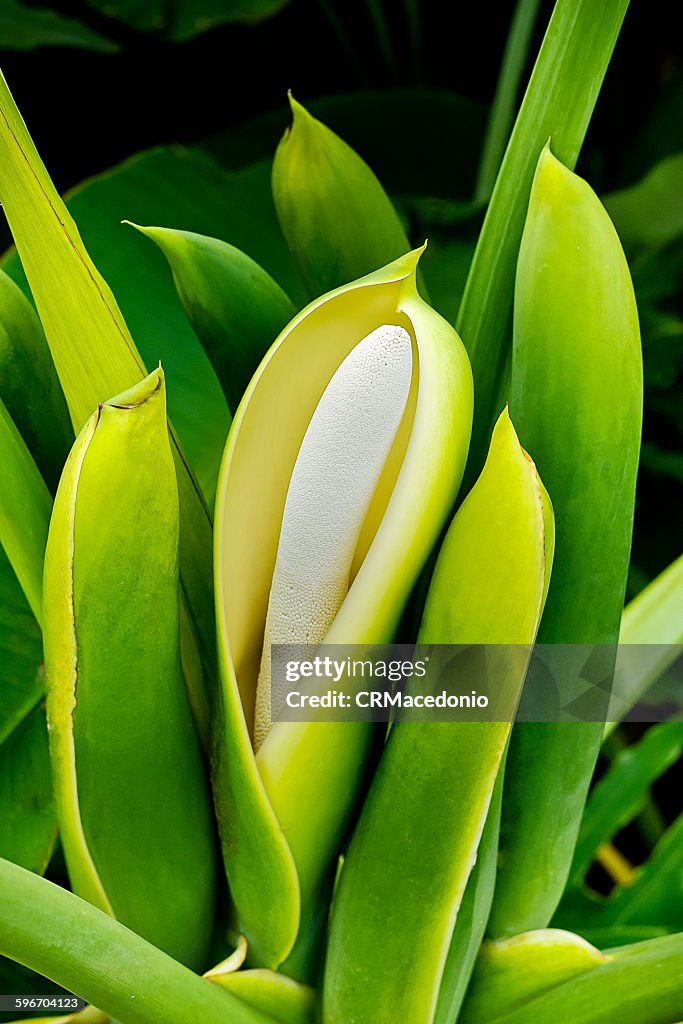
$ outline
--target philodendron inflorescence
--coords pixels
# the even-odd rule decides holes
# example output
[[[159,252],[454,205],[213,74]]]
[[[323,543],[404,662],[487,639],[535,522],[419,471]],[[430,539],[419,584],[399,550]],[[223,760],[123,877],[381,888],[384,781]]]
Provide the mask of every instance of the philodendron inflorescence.
[[[222,839],[227,871],[240,919],[256,956],[274,967],[289,955],[297,935],[301,913],[308,915],[331,868],[362,783],[372,732],[364,723],[277,723],[269,729],[269,642],[378,644],[391,640],[409,594],[454,501],[466,458],[472,412],[471,375],[465,352],[454,330],[420,299],[414,283],[419,250],[354,283],[333,291],[304,309],[280,335],[252,379],[232,425],[219,480],[216,513],[216,587],[223,695],[225,765],[219,772],[230,807]]]
[[[168,261],[183,309],[210,362],[194,359],[223,391],[223,463],[198,486],[183,441],[167,420],[166,399],[184,395],[182,374],[147,369],[115,298],[85,249],[71,215],[55,190],[4,83],[0,82],[0,192],[35,305],[0,271],[0,540],[9,564],[0,563],[1,639],[11,653],[11,685],[0,696],[0,813],[17,778],[31,794],[11,809],[9,843],[0,832],[0,952],[86,998],[93,1006],[73,1020],[95,1024],[453,1024],[481,1019],[517,1024],[563,1016],[568,1024],[671,1024],[683,1018],[683,987],[674,967],[683,945],[666,914],[649,924],[633,877],[635,932],[622,929],[624,888],[612,904],[587,897],[573,855],[578,832],[582,866],[595,852],[583,809],[604,725],[592,722],[569,734],[552,724],[512,726],[534,642],[614,641],[623,604],[640,430],[641,358],[633,289],[619,240],[597,196],[571,170],[625,7],[625,0],[560,0],[500,173],[467,286],[462,335],[428,304],[418,269],[424,248],[410,251],[403,222],[376,176],[352,149],[299,105],[273,164],[272,189],[289,260],[264,267],[231,242],[201,235],[193,223],[121,229],[136,252],[150,251],[169,289]],[[395,640],[430,647],[484,645],[510,709],[502,721],[294,721],[274,718],[273,645],[384,644]],[[682,577],[674,568],[636,606],[637,638],[673,637]],[[71,892],[31,873],[39,867],[59,879],[59,861],[50,861],[58,826]],[[174,366],[176,337],[164,353],[140,346],[151,366]],[[655,859],[666,866],[679,831],[673,826]],[[559,916],[575,917],[577,934],[549,925],[559,901]],[[681,743],[649,740],[664,765]],[[629,807],[644,798],[627,763]],[[47,720],[42,704],[41,650],[46,660]],[[21,398],[39,382],[46,401]],[[648,680],[668,661],[650,658]],[[642,869],[650,892],[655,867]]]

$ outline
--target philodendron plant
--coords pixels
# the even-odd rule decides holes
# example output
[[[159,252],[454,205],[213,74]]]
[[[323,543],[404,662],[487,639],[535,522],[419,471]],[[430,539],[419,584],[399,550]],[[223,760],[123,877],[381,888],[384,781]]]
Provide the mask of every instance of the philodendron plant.
[[[676,897],[680,821],[665,834],[639,880],[609,842],[683,746],[680,723],[655,727],[588,792],[606,727],[604,722],[419,721],[406,712],[389,727],[369,721],[273,720],[276,645],[467,645],[489,645],[513,711],[523,694],[533,643],[616,646],[616,640],[659,643],[618,708],[620,716],[668,666],[670,644],[681,641],[682,564],[676,563],[623,613],[641,429],[642,363],[634,290],[617,233],[595,192],[572,170],[625,10],[626,0],[559,0],[502,161],[455,325],[434,310],[400,216],[372,171],[351,148],[292,99],[293,121],[272,163],[274,204],[309,304],[297,301],[253,259],[230,243],[170,225],[129,225],[165,255],[185,312],[214,369],[232,417],[210,509],[167,412],[167,391],[182,386],[160,365],[145,366],[114,296],[87,252],[71,214],[51,182],[5,83],[0,79],[0,197],[25,274],[24,291],[0,270],[0,582],[8,665],[0,683],[0,948],[10,985],[42,993],[49,981],[91,1004],[71,1015],[40,1018],[96,1024],[526,1024],[558,1018],[570,1024],[678,1024],[683,1018],[683,937],[664,891]],[[596,855],[618,883],[610,899],[589,892],[584,878]],[[655,893],[653,919],[644,910],[643,892]]]

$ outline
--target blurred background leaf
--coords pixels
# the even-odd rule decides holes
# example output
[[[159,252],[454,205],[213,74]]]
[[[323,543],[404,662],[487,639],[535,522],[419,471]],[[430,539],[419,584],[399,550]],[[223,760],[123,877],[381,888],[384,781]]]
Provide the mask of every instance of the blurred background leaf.
[[[26,51],[44,47],[65,47],[96,51],[100,53],[115,53],[119,48],[117,44],[76,19],[68,17],[46,7],[39,7],[16,0],[4,0],[0,6],[0,49]]]
[[[165,0],[85,0],[91,7],[110,18],[119,20],[137,31],[158,33],[171,40],[183,40],[206,31],[223,23],[236,22],[254,23],[270,16],[285,6],[290,0],[176,0],[171,5]]]

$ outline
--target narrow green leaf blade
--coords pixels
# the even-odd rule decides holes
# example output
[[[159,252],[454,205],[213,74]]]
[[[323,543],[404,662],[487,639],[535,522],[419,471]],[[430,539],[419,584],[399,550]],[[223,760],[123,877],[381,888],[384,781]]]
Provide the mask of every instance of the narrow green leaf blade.
[[[0,76],[0,199],[19,252],[54,359],[75,428],[79,429],[99,402],[126,389],[144,368],[112,293],[87,254],[76,225],[53,186],[11,96],[4,78]]]
[[[551,136],[555,154],[570,168],[575,164],[628,4],[628,0],[606,0],[598,5],[592,0],[558,0],[548,27],[505,154],[477,246],[456,324],[472,361],[477,399],[470,470],[475,474],[483,458],[491,423],[502,405],[501,390],[508,361],[515,267],[538,153]]]
[[[656,846],[651,857],[640,869],[631,885],[621,887],[614,894],[601,915],[601,923],[625,925],[638,924],[667,927],[672,930],[679,928],[683,915],[683,872],[681,868],[683,861],[683,813],[669,828]]]
[[[619,640],[621,647],[617,654],[617,676],[621,684],[610,705],[609,720],[605,725],[604,736],[609,736],[618,723],[647,692],[650,687],[678,657],[679,645],[683,643],[683,554],[666,569],[630,602],[625,609],[621,621]],[[637,649],[629,650],[630,645],[637,645]]]
[[[619,753],[604,776],[596,783],[585,810],[570,873],[575,884],[580,884],[600,845],[607,842],[638,813],[645,801],[651,785],[677,761],[683,751],[683,722],[670,722],[652,727],[638,743]]]
[[[136,384],[146,372],[111,290],[97,270],[81,240],[75,222],[53,186],[4,80],[0,75],[0,200],[12,231],[47,338],[75,429],[79,429],[98,404]],[[206,680],[215,677],[215,636],[211,566],[212,544],[210,517],[188,465],[174,438],[174,455],[178,471],[182,516],[180,561],[183,591],[187,599],[184,618],[184,665],[195,712],[203,732],[207,730],[206,696],[195,668],[197,648]]]

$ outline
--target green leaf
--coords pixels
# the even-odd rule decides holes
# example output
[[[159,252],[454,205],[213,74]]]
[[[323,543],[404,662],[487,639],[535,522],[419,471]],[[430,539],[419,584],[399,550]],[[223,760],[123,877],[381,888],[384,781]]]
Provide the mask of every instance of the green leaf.
[[[441,981],[434,1020],[434,1024],[448,1024],[459,1019],[459,1015],[486,929],[492,903],[496,876],[500,820],[504,773],[504,758],[494,788],[484,828],[477,853],[476,862],[468,879],[466,889],[457,916]]]
[[[639,869],[633,882],[616,890],[600,915],[600,923],[621,925],[638,924],[665,926],[672,930],[679,928],[683,913],[683,879],[681,871],[683,860],[683,815],[681,815],[658,842],[649,860]]]
[[[237,970],[236,971],[213,977],[212,981],[221,987],[237,996],[249,1005],[275,1018],[279,1024],[316,1024],[316,1003],[314,990],[283,975],[263,969]]]
[[[604,962],[510,1011],[490,1019],[492,1024],[536,1024],[560,1019],[564,1024],[669,1024],[680,1017],[683,1004],[683,978],[680,971],[680,964],[683,953],[683,935],[678,934],[628,946],[607,956]]]
[[[42,327],[33,307],[21,290],[5,272],[0,270],[0,396],[50,488],[54,492],[65,460],[74,438],[66,403]]]
[[[399,196],[456,198],[469,201],[475,183],[476,161],[483,142],[487,110],[483,103],[447,90],[420,88],[397,88],[390,90],[366,90],[311,99],[306,109],[349,144],[375,172],[390,194]],[[282,111],[277,109],[205,140],[201,145],[231,168],[240,168],[253,161],[269,159],[282,131]]]
[[[683,234],[683,152],[666,158],[654,166],[643,179],[631,187],[614,192],[604,197],[603,202],[626,247],[637,245],[658,248],[667,244]]]
[[[644,804],[652,783],[677,761],[683,751],[683,723],[673,722],[653,726],[637,744],[620,752],[605,775],[596,784],[585,809],[571,870],[571,877],[575,885],[580,883],[593,860],[599,846],[607,842],[624,826],[635,817]]]
[[[607,962],[606,957],[579,937],[569,932],[553,929],[527,932],[504,941],[484,943],[481,951],[459,1024],[477,1024],[502,1020],[519,1008],[523,1008],[541,995]]]
[[[50,494],[26,446],[1,400],[0,401],[0,543],[4,549],[26,596],[32,611],[38,622],[42,624],[42,582],[44,554],[52,503]]]
[[[260,21],[276,13],[285,6],[288,0],[177,0],[171,7],[163,0],[92,0],[85,0],[89,5],[105,15],[120,20],[130,27],[142,32],[156,32],[171,40],[178,41],[189,39],[218,25],[231,22],[251,23]]]
[[[4,0],[0,9],[0,48],[4,50],[30,51],[40,47],[49,46],[65,47],[89,50],[102,53],[113,53],[119,49],[117,44],[96,32],[81,22],[44,7],[38,7],[14,0]]]
[[[540,6],[540,0],[518,0],[508,34],[502,63],[487,126],[486,136],[479,167],[474,199],[475,203],[487,203],[491,196],[515,116],[518,90],[526,65],[533,32]]]
[[[40,630],[2,548],[0,548],[0,744],[6,740],[43,696],[42,640]]]
[[[61,837],[73,890],[116,917],[182,961],[201,966],[207,951],[215,910],[215,859],[210,798],[182,677],[179,658],[178,493],[166,419],[164,378],[160,368],[135,387],[103,404],[83,428],[67,462],[56,497],[45,561],[45,652],[52,765]]]
[[[527,209],[528,199],[538,155],[550,136],[555,154],[569,167],[574,167],[628,4],[628,0],[607,0],[597,6],[593,0],[557,0],[499,172],[472,265],[456,324],[472,361],[477,399],[470,473],[476,472],[483,458],[492,420],[502,405],[501,391],[508,361],[515,266]]]
[[[270,163],[257,164],[239,173],[227,173],[205,155],[177,149],[156,149],[142,153],[77,187],[67,199],[67,206],[80,225],[87,248],[113,290],[148,366],[163,362],[169,382],[169,414],[209,504],[213,504],[217,474],[230,418],[223,394],[207,358],[186,319],[163,256],[142,237],[119,223],[126,218],[140,223],[173,224],[198,233],[216,236],[237,246],[255,260],[299,303],[303,298],[302,287],[281,234],[270,195]],[[12,253],[5,263],[7,271],[27,290],[17,255]],[[195,415],[200,406],[202,417]]]
[[[294,306],[276,282],[252,259],[235,247],[217,239],[190,232],[158,227],[140,227],[132,225],[156,243],[169,261],[178,293],[189,321],[207,353],[223,389],[229,409],[234,413],[250,380],[266,351],[295,312]]]
[[[345,142],[312,116],[290,96],[293,120],[278,147],[273,165],[273,197],[283,231],[311,297],[316,296],[368,274],[404,254],[410,247],[404,228],[381,184],[367,165]]]
[[[144,373],[143,363],[112,293],[82,243],[76,224],[53,186],[3,78],[0,75],[0,199],[17,247],[49,344],[75,429],[79,429],[98,404],[136,384]],[[181,504],[181,539],[180,556],[183,597],[183,665],[194,710],[204,738],[208,730],[208,703],[205,687],[215,674],[215,628],[211,572],[212,541],[210,516],[184,456],[172,434]]]
[[[624,680],[610,705],[609,720],[605,726],[605,736],[610,735],[618,722],[647,692],[650,687],[678,657],[678,647],[683,641],[683,554],[635,597],[625,609],[622,617],[619,638],[621,648],[617,655],[617,678]],[[632,651],[628,650],[630,645],[639,645]]]
[[[45,713],[41,707],[36,707],[0,746],[0,818],[2,825],[0,832],[0,856],[39,874],[45,873],[57,838],[57,822],[52,793],[52,784]]]
[[[200,1021],[204,1024],[274,1024],[272,1019],[192,972],[113,919],[67,891],[2,859],[0,863],[0,953],[36,970],[71,992],[75,991],[109,1015],[129,1024],[187,1024],[188,1020]]]
[[[351,1020],[393,1024],[397,1020],[428,1024],[434,1017],[449,944],[476,855],[495,783],[510,732],[512,716],[499,722],[415,722],[405,715],[393,725],[342,868],[334,895],[323,994],[323,1013],[326,1024],[344,1024]],[[451,523],[437,561],[418,638],[418,644],[499,644],[492,652],[496,682],[504,683],[510,716],[514,713],[541,614],[552,557],[552,510],[534,465],[520,446],[506,411],[497,423],[484,471]]]
[[[555,506],[557,529],[557,556],[539,634],[539,643],[616,645],[628,570],[642,414],[642,362],[636,305],[627,264],[612,223],[589,186],[565,167],[545,148],[539,160],[521,245],[516,282],[511,405],[522,443],[532,451]],[[501,834],[501,861],[489,931],[494,938],[547,926],[564,890],[582,813],[603,732],[603,722],[521,723],[514,728],[507,765]],[[602,647],[609,674],[616,652]]]

